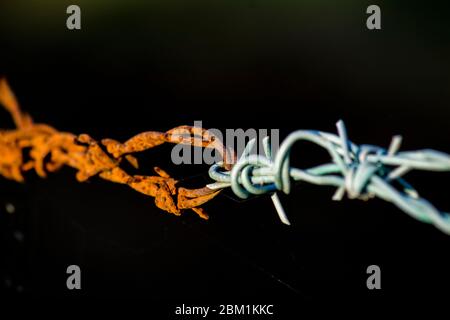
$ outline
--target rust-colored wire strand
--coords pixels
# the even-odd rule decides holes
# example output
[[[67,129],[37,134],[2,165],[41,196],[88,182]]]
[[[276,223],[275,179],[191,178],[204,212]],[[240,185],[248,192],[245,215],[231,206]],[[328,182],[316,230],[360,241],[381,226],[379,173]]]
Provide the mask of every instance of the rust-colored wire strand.
[[[11,130],[0,130],[0,175],[6,178],[20,182],[24,181],[23,173],[33,169],[40,177],[45,178],[49,172],[54,172],[64,166],[69,166],[76,170],[76,178],[80,183],[94,176],[111,182],[124,184],[139,192],[154,198],[156,206],[165,211],[180,216],[183,210],[190,209],[204,219],[208,219],[208,215],[201,206],[215,197],[221,190],[212,190],[207,187],[196,189],[189,189],[179,186],[179,182],[162,169],[155,166],[155,176],[130,175],[121,166],[122,161],[127,161],[137,169],[139,165],[133,154],[167,143],[185,144],[207,148],[215,148],[222,156],[225,162],[225,167],[229,169],[235,158],[234,154],[225,148],[221,141],[204,129],[187,126],[180,126],[165,132],[159,132],[151,131],[138,134],[123,143],[110,139],[104,139],[99,142],[86,134],[78,135],[66,132],[62,132],[46,124],[34,123],[32,117],[21,110],[16,98],[6,79],[2,78],[0,82],[0,102],[11,115],[16,127]]]

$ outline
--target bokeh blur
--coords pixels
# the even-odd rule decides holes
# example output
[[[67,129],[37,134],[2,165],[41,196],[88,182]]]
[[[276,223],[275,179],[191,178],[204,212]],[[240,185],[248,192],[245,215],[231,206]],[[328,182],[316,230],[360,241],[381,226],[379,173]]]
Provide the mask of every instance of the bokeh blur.
[[[352,141],[387,146],[393,134],[404,135],[403,149],[433,148],[450,153],[450,26],[447,1],[376,1],[382,11],[382,30],[369,31],[366,27],[366,8],[374,1],[288,0],[146,1],[64,0],[3,0],[0,5],[0,74],[8,78],[23,107],[38,121],[48,123],[62,130],[124,140],[141,131],[166,129],[200,120],[206,128],[279,128],[283,136],[298,128],[335,131],[335,121],[344,118]],[[282,198],[294,226],[281,226],[269,198],[261,197],[240,203],[221,195],[207,206],[212,220],[205,222],[190,214],[176,218],[158,210],[150,199],[118,186],[96,180],[83,184],[76,183],[69,168],[44,180],[30,175],[26,184],[20,185],[0,179],[0,208],[11,202],[17,209],[14,215],[0,209],[0,286],[10,296],[107,297],[140,297],[172,302],[203,301],[222,303],[226,299],[233,301],[300,301],[355,298],[370,301],[402,297],[437,296],[450,285],[448,251],[450,238],[432,227],[418,222],[382,200],[332,202],[333,190],[303,184]],[[410,178],[421,194],[445,210],[450,208],[447,184],[449,173],[418,173]],[[143,156],[144,164],[161,166],[179,179],[207,182],[206,166],[180,167],[170,163],[170,148],[162,147]],[[82,266],[84,288],[79,292],[67,292],[65,268],[70,264]],[[368,291],[365,284],[367,265],[381,265],[383,289],[379,292]],[[301,165],[317,164],[325,155],[301,144],[292,157]],[[72,3],[81,6],[82,30],[71,31],[66,28],[66,7]],[[1,111],[0,124],[3,129],[13,125],[5,112]]]

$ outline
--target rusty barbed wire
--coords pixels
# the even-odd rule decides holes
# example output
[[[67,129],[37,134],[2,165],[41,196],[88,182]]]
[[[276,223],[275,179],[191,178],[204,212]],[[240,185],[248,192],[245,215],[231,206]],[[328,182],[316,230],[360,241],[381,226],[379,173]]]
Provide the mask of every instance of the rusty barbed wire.
[[[166,132],[146,132],[138,134],[124,143],[111,139],[103,139],[100,143],[87,134],[76,135],[68,132],[62,132],[48,125],[35,123],[30,115],[22,111],[13,92],[5,79],[0,79],[0,102],[11,115],[17,129],[7,130],[0,130],[0,175],[8,179],[20,182],[24,181],[23,173],[33,169],[39,177],[45,178],[47,173],[54,172],[64,166],[68,166],[77,170],[76,179],[81,183],[92,177],[97,176],[104,180],[126,185],[139,192],[155,198],[155,205],[164,211],[180,216],[183,210],[191,209],[199,216],[204,219],[208,219],[207,213],[200,206],[212,199],[219,194],[221,190],[213,190],[207,187],[196,189],[190,189],[179,186],[179,182],[158,166],[154,168],[156,176],[130,175],[120,166],[123,160],[127,161],[137,169],[139,165],[137,159],[132,155],[165,143],[186,144],[200,147],[216,149],[226,161],[226,167],[230,168],[234,158],[232,151],[226,150],[221,141],[206,130],[201,128],[186,126],[177,127]]]

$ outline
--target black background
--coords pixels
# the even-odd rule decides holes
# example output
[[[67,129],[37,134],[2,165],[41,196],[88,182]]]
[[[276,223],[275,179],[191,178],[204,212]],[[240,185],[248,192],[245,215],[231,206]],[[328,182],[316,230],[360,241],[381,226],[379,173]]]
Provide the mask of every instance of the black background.
[[[421,2],[402,1],[378,2],[382,9],[382,30],[370,31],[365,28],[367,1],[297,3],[292,1],[190,2],[167,1],[152,5],[137,1],[127,4],[81,1],[82,31],[70,31],[65,28],[67,2],[33,1],[33,5],[20,1],[3,3],[0,12],[0,72],[8,78],[21,103],[36,121],[48,123],[61,130],[123,140],[146,130],[166,130],[182,124],[193,125],[194,120],[202,120],[205,128],[279,128],[282,138],[295,129],[315,129],[334,132],[337,119],[344,119],[352,141],[388,146],[393,134],[404,135],[402,150],[432,148],[449,152],[450,50],[449,25],[443,0],[426,6]],[[212,219],[206,222],[189,212],[178,218],[156,208],[152,200],[125,187],[95,179],[83,184],[75,182],[73,170],[65,169],[43,181],[30,173],[24,185],[0,179],[1,291],[10,297],[97,298],[143,298],[162,302],[170,310],[176,303],[284,303],[293,306],[304,302],[328,300],[363,300],[370,303],[376,301],[448,297],[446,291],[450,283],[448,253],[450,238],[433,227],[414,220],[395,207],[378,199],[367,202],[356,200],[331,201],[332,189],[302,184],[282,199],[293,226],[281,225],[268,196],[239,203],[222,194],[205,206]],[[188,187],[207,182],[207,167],[198,165],[177,167],[170,163],[170,146],[157,148],[140,156],[143,173],[150,173],[153,165],[161,166]],[[447,173],[410,173],[410,181],[425,197],[444,210],[449,208]],[[324,152],[303,144],[294,149],[293,163],[300,166],[316,165],[328,158]],[[74,263],[82,268],[82,291],[75,292],[66,290],[66,267]],[[382,267],[382,291],[366,290],[366,267],[374,263]],[[13,127],[5,112],[1,111],[1,127]],[[3,208],[10,201],[18,210],[10,216]]]

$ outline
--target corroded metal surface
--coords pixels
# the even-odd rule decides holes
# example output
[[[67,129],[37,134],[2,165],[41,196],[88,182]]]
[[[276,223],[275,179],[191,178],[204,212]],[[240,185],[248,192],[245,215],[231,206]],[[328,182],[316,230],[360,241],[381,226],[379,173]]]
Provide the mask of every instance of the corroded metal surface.
[[[62,132],[45,124],[34,123],[31,117],[21,110],[14,95],[5,79],[0,79],[0,102],[11,115],[17,128],[10,130],[0,130],[0,176],[19,182],[24,182],[23,172],[34,170],[40,177],[45,178],[49,172],[54,172],[64,166],[73,167],[76,171],[76,178],[80,183],[96,176],[108,181],[127,185],[136,191],[155,198],[155,205],[164,211],[180,216],[183,210],[190,209],[204,219],[208,219],[208,215],[200,206],[212,199],[221,191],[207,188],[189,189],[181,187],[176,179],[160,168],[154,167],[155,176],[130,175],[120,166],[124,160],[129,162],[133,167],[138,168],[138,161],[132,154],[152,148],[165,143],[179,143],[208,148],[215,148],[225,159],[225,166],[229,168],[234,156],[227,152],[221,141],[216,138],[204,129],[186,126],[181,126],[165,132],[146,132],[138,134],[124,143],[109,139],[104,139],[99,142],[87,134],[78,135],[66,132]]]

